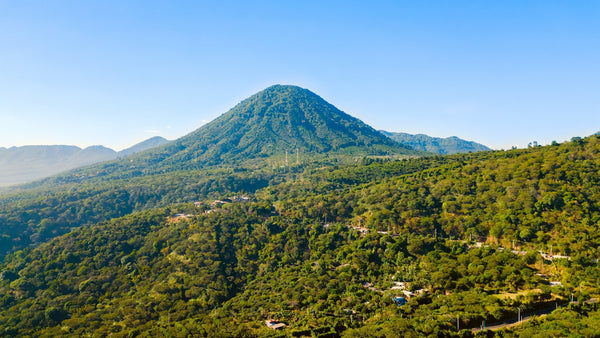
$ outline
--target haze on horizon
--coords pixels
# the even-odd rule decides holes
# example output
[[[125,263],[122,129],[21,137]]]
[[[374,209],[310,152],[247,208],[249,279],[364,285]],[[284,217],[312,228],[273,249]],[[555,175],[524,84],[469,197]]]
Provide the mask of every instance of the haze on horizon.
[[[532,140],[544,144],[592,134],[600,130],[600,67],[597,61],[600,50],[600,2],[509,1],[500,3],[379,1],[367,4],[350,1],[308,1],[297,3],[227,1],[218,3],[141,1],[120,2],[111,0],[98,3],[70,1],[55,2],[25,1],[0,3],[0,92],[0,147],[42,144],[102,145],[119,150],[156,135],[175,140],[220,115],[244,99],[273,84],[294,84],[311,90],[340,109],[377,129],[441,137],[456,136],[495,148],[525,147]]]

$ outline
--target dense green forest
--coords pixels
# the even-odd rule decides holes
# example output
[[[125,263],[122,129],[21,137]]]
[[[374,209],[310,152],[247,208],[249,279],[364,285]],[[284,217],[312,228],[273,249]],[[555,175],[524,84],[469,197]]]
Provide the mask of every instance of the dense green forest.
[[[15,217],[34,217],[40,205],[47,205],[47,223],[70,211],[75,220],[69,227],[47,228],[68,233],[36,247],[17,251],[9,250],[0,268],[0,335],[7,336],[89,335],[94,336],[315,336],[320,337],[399,336],[538,336],[573,334],[584,336],[599,336],[597,298],[600,274],[597,265],[600,217],[599,163],[600,137],[593,136],[547,147],[399,160],[368,157],[351,164],[332,161],[257,170],[176,171],[155,176],[138,176],[106,187],[123,187],[99,196],[96,186],[74,185],[70,194],[56,190],[54,202],[45,195],[36,201],[16,193],[3,206],[21,204],[24,209],[2,210],[3,225]],[[550,308],[558,310],[516,326],[495,331],[473,331],[483,325],[491,325]],[[282,330],[271,330],[264,320],[274,320],[287,324]],[[235,202],[235,194],[247,194],[249,201]],[[210,203],[216,199],[232,201],[228,203]],[[407,303],[400,305],[397,297],[404,297]]]
[[[291,86],[273,86],[240,103],[226,114],[185,137],[138,154],[0,191],[0,336],[149,337],[163,336],[272,337],[523,336],[600,336],[598,324],[600,217],[600,135],[542,147],[438,156],[403,147],[358,120],[347,115],[308,90]],[[528,320],[513,325],[522,314]]]
[[[395,162],[377,162],[370,166],[349,167],[339,163],[338,158],[321,159],[316,162],[285,167],[252,169],[240,168],[232,169],[226,168],[180,171],[149,175],[116,173],[105,174],[101,172],[94,175],[89,172],[96,168],[78,170],[74,173],[53,177],[0,196],[0,221],[2,234],[0,240],[0,255],[31,245],[37,245],[80,226],[90,225],[97,222],[123,216],[135,212],[177,203],[185,203],[239,193],[253,193],[258,189],[286,182],[294,182],[309,176],[311,181],[327,180],[331,182],[323,184],[322,192],[330,184],[340,187],[412,172],[451,161],[451,158],[431,157],[405,163]]]

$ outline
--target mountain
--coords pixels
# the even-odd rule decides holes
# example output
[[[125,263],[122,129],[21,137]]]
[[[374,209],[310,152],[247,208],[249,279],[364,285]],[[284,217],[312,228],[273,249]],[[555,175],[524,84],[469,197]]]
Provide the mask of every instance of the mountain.
[[[136,153],[167,143],[166,139],[159,137],[154,137],[119,152],[102,146],[92,146],[82,149],[76,146],[61,145],[41,146],[28,146],[5,148],[0,148],[0,187],[29,182],[76,168],[114,159]]]
[[[155,136],[126,149],[120,151],[116,154],[120,157],[122,157],[137,153],[166,144],[171,141],[159,136]]]
[[[246,99],[224,114],[193,132],[145,156],[136,166],[152,166],[190,169],[223,164],[239,164],[244,161],[253,160],[264,165],[271,161],[283,163],[286,151],[290,155],[289,161],[300,159],[305,160],[322,154],[333,155],[394,155],[417,156],[425,153],[413,150],[386,137],[361,121],[341,111],[311,91],[296,86],[286,85],[274,85]]]
[[[309,90],[294,86],[275,85],[260,92],[245,100],[216,120],[181,140],[180,144],[191,144],[197,139],[202,139],[203,143],[197,145],[206,150],[207,156],[223,157],[228,156],[234,159],[250,157],[263,157],[282,153],[286,150],[293,151],[299,150],[303,153],[320,153],[359,149],[368,153],[391,150],[403,153],[409,153],[409,151],[383,137],[375,130],[361,121],[344,113]]]
[[[432,137],[422,134],[411,135],[407,133],[395,132],[379,131],[383,134],[398,142],[414,149],[424,151],[441,154],[451,154],[484,151],[492,150],[484,145],[471,141],[463,140],[455,136],[444,138]]]

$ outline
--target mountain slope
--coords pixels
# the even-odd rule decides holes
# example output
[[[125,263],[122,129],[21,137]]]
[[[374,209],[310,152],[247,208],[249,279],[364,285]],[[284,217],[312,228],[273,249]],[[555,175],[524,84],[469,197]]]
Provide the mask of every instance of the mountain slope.
[[[287,149],[291,151],[299,150],[308,153],[321,153],[341,150],[352,147],[358,147],[375,153],[378,149],[368,148],[383,148],[408,153],[407,149],[401,149],[398,145],[383,138],[372,128],[361,121],[342,112],[309,90],[294,86],[275,85],[264,90],[247,99],[205,127],[199,129],[181,142],[185,145],[197,137],[214,144],[216,149],[230,151],[235,159],[247,156],[259,157],[283,152]]]
[[[312,92],[296,86],[282,85],[274,85],[246,99],[226,113],[206,125],[147,156],[145,160],[146,164],[155,164],[160,161],[162,166],[174,166],[180,168],[197,168],[208,165],[238,163],[251,159],[269,158],[275,156],[283,156],[287,150],[290,155],[300,151],[301,157],[306,158],[325,153],[332,154],[379,155],[387,154],[422,155],[422,152],[412,150],[389,139],[361,121],[341,111]]]
[[[467,141],[454,136],[446,138],[431,137],[423,134],[417,134],[415,135],[406,133],[396,132],[380,131],[381,133],[400,143],[417,150],[426,151],[445,155],[446,154],[466,153],[470,152],[487,151],[492,150],[484,145],[471,141]]]

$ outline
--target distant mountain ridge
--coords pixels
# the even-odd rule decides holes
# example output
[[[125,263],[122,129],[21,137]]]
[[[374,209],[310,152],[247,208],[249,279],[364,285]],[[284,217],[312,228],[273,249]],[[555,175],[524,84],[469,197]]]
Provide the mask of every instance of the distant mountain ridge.
[[[83,149],[76,146],[64,145],[36,145],[6,148],[0,147],[0,186],[7,186],[15,184],[24,183],[39,179],[72,169],[118,158],[146,150],[164,144],[170,141],[160,137],[154,137],[118,152],[103,146],[91,146]]]
[[[445,138],[433,137],[422,134],[415,134],[417,135],[399,132],[380,131],[381,133],[402,144],[409,146],[414,149],[424,151],[440,154],[451,154],[484,151],[492,150],[484,145],[471,141],[467,141],[454,136]]]

